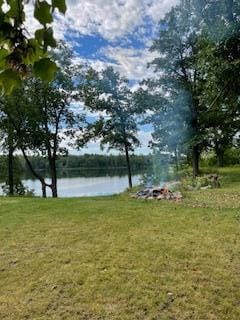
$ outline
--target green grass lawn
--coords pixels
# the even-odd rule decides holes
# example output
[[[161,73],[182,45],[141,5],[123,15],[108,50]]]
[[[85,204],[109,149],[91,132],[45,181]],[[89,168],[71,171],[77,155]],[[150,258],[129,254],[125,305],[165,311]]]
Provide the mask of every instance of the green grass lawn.
[[[102,319],[111,320],[181,320],[185,319],[218,320],[240,320],[240,167],[221,169],[222,185],[221,190],[211,190],[189,193],[182,203],[141,201],[130,198],[126,195],[102,198],[96,198],[44,200],[40,199],[0,198],[0,319],[58,320],[63,319],[98,320]]]

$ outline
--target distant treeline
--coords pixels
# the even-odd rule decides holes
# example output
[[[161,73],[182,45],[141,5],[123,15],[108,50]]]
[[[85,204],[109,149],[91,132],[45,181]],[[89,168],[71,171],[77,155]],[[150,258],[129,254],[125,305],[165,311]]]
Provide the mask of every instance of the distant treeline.
[[[98,169],[105,168],[103,169],[120,168],[126,168],[125,159],[125,155],[109,155],[87,154],[83,155],[71,155],[64,157],[59,157],[56,164],[57,169],[64,169],[68,170],[73,169]],[[140,169],[145,166],[149,166],[152,162],[152,156],[136,155],[131,156],[132,165],[132,169]],[[40,157],[31,157],[31,161],[34,169],[48,171],[48,163],[46,158]],[[20,158],[27,171],[27,167],[22,157]]]
[[[125,169],[126,167],[125,156],[121,155],[109,155],[87,154],[82,155],[69,155],[65,157],[59,157],[57,161],[57,168],[58,172],[70,170],[86,170],[90,169],[103,170],[106,172],[107,170],[111,171],[117,169]],[[152,155],[132,155],[131,158],[132,168],[135,172],[144,168],[152,166]],[[48,173],[48,163],[47,159],[39,156],[31,156],[30,159],[33,166],[35,170],[40,170]],[[18,175],[20,172],[24,174],[30,173],[28,167],[23,157],[21,156],[16,156],[14,162],[17,169]],[[0,175],[2,179],[3,179],[7,172],[7,157],[1,154],[0,159]]]

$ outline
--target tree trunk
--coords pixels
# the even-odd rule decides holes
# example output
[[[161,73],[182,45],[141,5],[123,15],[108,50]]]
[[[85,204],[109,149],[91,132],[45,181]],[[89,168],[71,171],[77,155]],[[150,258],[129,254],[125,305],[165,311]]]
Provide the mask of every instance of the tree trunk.
[[[49,160],[51,175],[51,179],[52,183],[51,186],[52,192],[52,196],[53,198],[57,198],[58,197],[57,186],[57,176],[56,163],[56,159],[53,157],[50,159]]]
[[[52,196],[53,198],[57,198],[58,197],[57,188],[57,179],[56,178],[52,178],[52,187],[51,185],[52,191]]]
[[[193,176],[195,177],[199,175],[199,158],[200,154],[199,151],[199,147],[200,146],[197,145],[193,146],[192,153],[192,160]]]
[[[129,188],[132,189],[132,178],[131,167],[129,154],[128,147],[125,143],[125,148],[126,162],[127,166],[128,174]]]
[[[41,182],[42,188],[42,197],[45,198],[47,197],[46,192],[46,187],[51,187],[51,185],[47,184],[44,180],[44,178],[39,175],[34,169],[24,149],[25,148],[21,148],[22,153],[27,164],[30,170],[35,177]]]
[[[218,148],[216,149],[217,163],[219,167],[223,167],[224,165],[224,150],[220,149],[222,148]]]
[[[19,144],[21,145],[19,146],[22,152],[24,158],[30,170],[35,177],[41,182],[42,188],[42,197],[45,198],[46,198],[46,187],[51,187],[50,185],[45,182],[44,178],[37,173],[34,169],[27,155],[23,146],[23,145]],[[15,129],[18,135],[21,136],[21,132],[19,128],[17,127],[15,122],[11,116],[12,115],[8,113],[9,120]]]
[[[42,191],[42,196],[43,198],[47,198],[46,190],[46,186],[47,187],[45,182],[42,180],[41,179]]]
[[[217,163],[219,167],[223,167],[224,165],[224,152],[219,152],[217,155]]]
[[[13,196],[14,194],[14,174],[13,170],[14,162],[14,155],[13,157],[14,149],[14,144],[13,133],[13,129],[9,116],[8,118],[8,125],[7,129],[8,129],[7,135],[8,153],[8,159],[7,157],[8,165],[8,180],[9,192],[9,196]]]
[[[14,195],[14,180],[13,165],[14,159],[13,154],[14,150],[12,146],[9,146],[8,155],[8,179],[9,191],[9,195],[12,196]]]
[[[217,164],[219,167],[223,167],[224,165],[224,149],[219,141],[216,140],[215,143],[215,151],[217,159]]]

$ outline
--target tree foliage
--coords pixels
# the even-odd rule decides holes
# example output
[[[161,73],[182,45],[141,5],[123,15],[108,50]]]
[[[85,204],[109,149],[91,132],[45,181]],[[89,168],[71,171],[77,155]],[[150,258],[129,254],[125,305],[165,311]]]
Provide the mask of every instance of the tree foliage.
[[[128,170],[129,180],[129,186],[132,187],[129,152],[134,151],[134,147],[140,145],[137,135],[138,129],[136,116],[140,113],[138,108],[134,101],[127,79],[121,77],[118,72],[114,71],[112,67],[108,67],[99,74],[90,69],[88,78],[88,80],[83,87],[83,94],[85,98],[85,103],[90,110],[99,113],[99,118],[95,123],[90,125],[88,129],[87,136],[89,138],[95,137],[100,140],[101,147],[106,146],[110,149],[116,149],[125,153]]]
[[[25,81],[20,88],[15,90],[11,96],[6,96],[2,98],[2,114],[6,116],[10,120],[14,130],[14,140],[18,149],[22,151],[24,157],[30,169],[35,176],[42,184],[44,197],[46,194],[46,187],[51,187],[53,197],[57,197],[57,179],[56,162],[58,156],[67,154],[67,143],[63,148],[62,144],[70,135],[73,139],[74,133],[83,127],[84,117],[74,113],[70,106],[72,101],[73,79],[72,69],[67,58],[62,65],[52,82],[47,82],[34,78],[30,78]],[[51,183],[46,183],[45,178],[38,173],[34,169],[29,158],[29,154],[41,155],[42,157],[46,157],[51,175]],[[56,56],[56,61],[58,56],[67,56],[67,49],[61,46],[59,52]]]
[[[0,85],[4,94],[10,94],[14,88],[20,86],[22,78],[27,76],[31,71],[36,76],[48,81],[52,80],[57,68],[56,64],[49,58],[47,53],[48,49],[56,47],[56,42],[53,35],[53,30],[51,26],[56,9],[63,14],[66,12],[65,0],[52,0],[50,5],[46,0],[36,0],[32,2],[25,0],[0,0]],[[29,35],[28,31],[25,26],[26,18],[26,5],[30,5],[29,2],[34,6],[34,18],[41,24],[41,28],[37,30],[33,36]]]
[[[213,147],[217,153],[221,152],[232,143],[234,137],[239,129],[239,57],[239,45],[240,41],[239,34],[239,1],[230,0],[210,1],[182,0],[159,22],[159,33],[152,46],[151,50],[159,54],[151,64],[157,76],[144,82],[148,90],[140,90],[138,97],[141,97],[140,102],[155,113],[148,120],[154,124],[153,145],[158,146],[161,151],[173,152],[181,147],[181,152],[192,155],[193,175],[199,174],[199,157],[202,151]],[[152,105],[148,106],[150,100]]]

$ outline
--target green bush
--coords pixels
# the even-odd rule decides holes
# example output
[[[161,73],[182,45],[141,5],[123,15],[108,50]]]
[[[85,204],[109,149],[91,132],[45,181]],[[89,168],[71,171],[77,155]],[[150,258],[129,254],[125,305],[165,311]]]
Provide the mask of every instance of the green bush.
[[[15,181],[14,184],[14,196],[26,196],[30,197],[34,196],[34,190],[30,190],[27,186],[26,188],[21,181]],[[3,194],[7,196],[11,195],[10,194],[10,189],[8,183],[4,183],[6,184],[2,185]]]
[[[181,182],[182,190],[187,191],[185,190],[190,190],[194,191],[195,190],[199,190],[202,188],[207,187],[211,188],[212,187],[212,183],[209,177],[210,176],[205,175],[203,176],[195,177],[195,178],[191,176],[187,176],[181,179]]]
[[[226,151],[224,157],[224,165],[228,166],[229,165],[235,165],[240,164],[240,149],[232,148],[227,150]]]
[[[240,164],[240,149],[234,148],[230,148],[226,150],[223,157],[223,165],[225,166],[236,165]],[[212,151],[211,153],[205,154],[205,156],[201,158],[201,166],[206,167],[217,166],[218,164],[217,158],[215,154]]]

